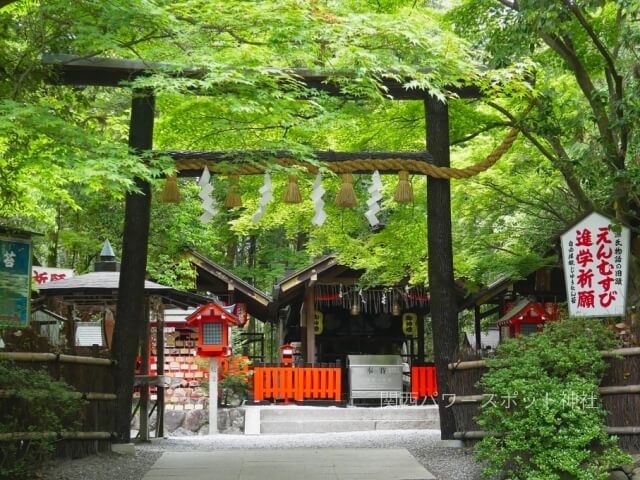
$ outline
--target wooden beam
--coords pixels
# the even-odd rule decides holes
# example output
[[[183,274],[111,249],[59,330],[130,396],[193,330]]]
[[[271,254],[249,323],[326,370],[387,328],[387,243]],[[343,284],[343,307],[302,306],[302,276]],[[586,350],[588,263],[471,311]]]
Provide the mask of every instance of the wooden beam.
[[[598,391],[601,396],[632,394],[640,393],[640,385],[626,385],[622,386],[615,386],[599,387]],[[484,401],[489,402],[493,399],[493,394],[479,394],[477,395],[456,395],[453,399],[449,401],[449,405],[480,403]]]
[[[315,289],[311,286],[306,287],[304,303],[305,307],[304,311],[306,318],[306,341],[307,345],[306,354],[306,363],[313,365],[315,364],[316,349],[315,346],[315,330],[314,326],[315,318]]]
[[[157,317],[156,328],[156,360],[157,368],[156,372],[159,377],[164,376],[165,352],[164,321],[164,311],[163,309]],[[164,384],[157,386],[156,415],[156,438],[160,438],[164,437],[164,424],[165,402],[165,389]]]
[[[130,421],[135,364],[135,359],[138,348],[141,325],[145,320],[145,296],[144,285],[146,272],[151,200],[151,191],[150,184],[140,179],[135,179],[139,192],[131,192],[126,195],[121,271],[119,282],[119,290],[112,350],[112,357],[118,361],[118,367],[115,371],[115,384],[118,397],[116,412],[116,429],[118,442],[126,443],[130,442]],[[152,146],[155,104],[155,98],[151,93],[135,91],[132,102],[129,137],[129,146],[137,152],[150,151]]]
[[[68,85],[85,85],[111,87],[126,87],[137,78],[163,72],[174,78],[202,79],[208,75],[207,70],[188,67],[179,67],[175,65],[133,60],[94,57],[90,58],[58,53],[44,55],[41,62],[46,66],[54,67],[50,80],[53,83]],[[287,69],[273,68],[273,75],[281,78],[283,74],[288,75],[308,88],[322,91],[332,96],[354,97],[350,94],[346,94],[335,79],[355,78],[355,73],[347,71],[320,71],[298,68]],[[405,88],[404,84],[393,78],[385,78],[383,73],[380,82],[386,97],[395,100],[424,100],[427,95],[425,90]],[[461,98],[479,98],[481,94],[480,88],[473,85],[465,86],[450,86],[445,89]],[[281,83],[283,89],[292,83],[285,80]],[[226,86],[226,92],[233,90],[233,86]],[[253,73],[248,69],[244,69],[244,73]],[[207,92],[197,92],[202,95],[211,94]],[[236,88],[240,90],[243,86],[239,84]]]
[[[454,439],[465,440],[479,440],[488,436],[493,436],[497,437],[505,435],[498,433],[489,433],[485,431],[468,431],[464,432],[454,432]],[[612,435],[636,435],[640,434],[640,427],[606,427],[607,434]]]
[[[148,297],[145,302],[145,320],[141,326],[140,335],[140,355],[141,359],[140,372],[143,375],[149,375],[150,365],[150,310],[149,312],[150,304]],[[149,442],[149,409],[150,391],[148,383],[142,383],[139,388],[140,392],[139,427],[139,432],[140,440],[144,442]]]
[[[434,352],[440,396],[450,392],[447,365],[454,359],[458,349],[459,333],[455,287],[453,269],[450,181],[429,176],[427,180],[428,250],[428,274],[430,294],[430,310],[432,319]],[[427,148],[433,156],[435,165],[450,167],[448,105],[430,95],[425,102]],[[443,440],[452,439],[455,431],[455,419],[451,408],[446,408],[446,402],[441,400],[439,406],[441,436]]]
[[[114,360],[103,358],[99,358],[84,356],[48,353],[16,352],[0,352],[0,360],[8,360],[22,362],[55,362],[73,364],[111,366],[117,364]]]
[[[481,315],[480,306],[477,304],[474,308],[474,322],[475,344],[475,348],[478,352],[482,350],[481,341],[481,320],[482,316]]]
[[[628,356],[636,356],[640,355],[640,347],[634,347],[630,348],[622,348],[609,351],[599,351],[603,358],[614,358],[619,356],[623,357]],[[448,368],[450,370],[460,370],[480,368],[486,368],[487,366],[485,360],[474,360],[472,361],[462,361],[453,363],[449,363]]]

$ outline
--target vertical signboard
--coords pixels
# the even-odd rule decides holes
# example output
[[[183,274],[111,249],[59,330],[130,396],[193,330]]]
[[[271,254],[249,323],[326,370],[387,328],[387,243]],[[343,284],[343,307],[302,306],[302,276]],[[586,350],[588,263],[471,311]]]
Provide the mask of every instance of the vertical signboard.
[[[604,215],[593,212],[565,232],[561,237],[568,307],[570,316],[587,317],[596,317],[621,316],[625,314],[629,260],[630,232],[628,228],[623,226],[612,227],[612,220]]]
[[[31,252],[31,241],[27,239],[20,239],[0,236],[0,327],[24,327],[29,324],[30,312]]]

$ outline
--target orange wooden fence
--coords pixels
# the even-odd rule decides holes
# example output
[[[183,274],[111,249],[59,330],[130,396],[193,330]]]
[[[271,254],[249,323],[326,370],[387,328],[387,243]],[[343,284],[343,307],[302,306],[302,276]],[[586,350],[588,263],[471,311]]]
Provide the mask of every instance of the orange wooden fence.
[[[438,395],[437,381],[436,376],[436,366],[411,366],[411,391],[414,399],[425,397],[434,397]]]
[[[254,367],[253,381],[254,401],[260,401],[268,399],[277,400],[290,400],[301,401],[311,399],[323,399],[339,401],[342,399],[341,368],[313,367]]]

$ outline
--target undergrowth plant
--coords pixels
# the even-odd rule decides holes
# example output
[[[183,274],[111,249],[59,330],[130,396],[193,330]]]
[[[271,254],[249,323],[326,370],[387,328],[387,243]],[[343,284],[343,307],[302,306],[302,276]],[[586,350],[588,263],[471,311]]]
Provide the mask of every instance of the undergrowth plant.
[[[483,475],[515,480],[596,480],[605,479],[609,470],[631,460],[617,446],[616,438],[607,435],[604,419],[606,413],[600,401],[598,386],[607,365],[598,351],[613,347],[613,335],[603,326],[601,321],[592,319],[565,319],[547,324],[544,332],[507,341],[498,348],[496,357],[487,361],[489,371],[481,378],[480,385],[484,393],[477,423],[490,434],[476,445],[476,459],[484,464]]]
[[[73,395],[74,389],[65,382],[53,379],[45,370],[28,369],[16,367],[12,362],[0,361],[0,389],[8,394],[0,398],[0,434],[6,434],[22,432],[57,432],[75,430],[79,424],[79,412],[85,401]],[[49,457],[54,448],[53,439],[36,439],[30,440],[6,441],[0,442],[0,479],[31,479],[44,460]]]

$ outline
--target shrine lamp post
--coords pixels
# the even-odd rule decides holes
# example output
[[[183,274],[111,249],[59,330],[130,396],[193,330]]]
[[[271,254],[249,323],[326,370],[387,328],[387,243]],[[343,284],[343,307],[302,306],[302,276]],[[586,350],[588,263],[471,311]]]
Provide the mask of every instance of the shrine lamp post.
[[[231,355],[230,336],[230,327],[239,323],[237,317],[226,310],[222,305],[215,303],[210,303],[199,308],[187,318],[187,325],[198,327],[197,355],[203,357],[208,357],[210,361],[209,382],[209,434],[218,433],[217,424],[218,384],[218,357],[227,357]]]

